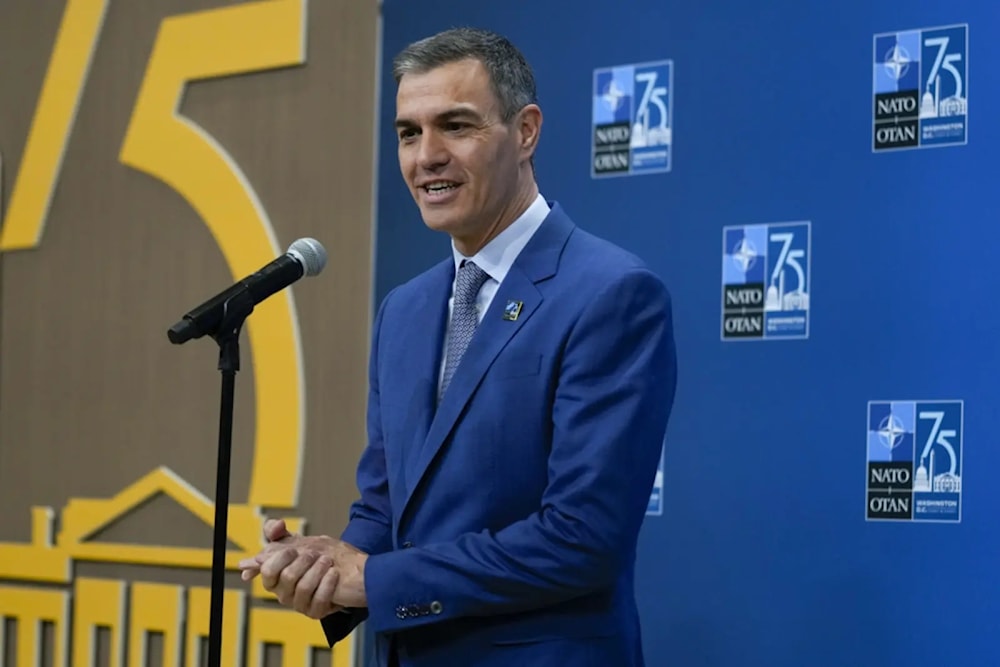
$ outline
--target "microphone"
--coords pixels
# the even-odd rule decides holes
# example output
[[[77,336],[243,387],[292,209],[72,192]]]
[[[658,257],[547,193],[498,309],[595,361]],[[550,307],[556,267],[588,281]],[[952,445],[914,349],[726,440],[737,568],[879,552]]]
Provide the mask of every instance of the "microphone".
[[[223,321],[229,302],[235,297],[249,298],[251,308],[304,276],[317,276],[326,265],[327,257],[325,249],[319,241],[311,238],[301,238],[292,243],[287,252],[251,275],[236,283],[189,312],[168,330],[168,338],[172,344],[181,344],[189,340],[216,333]]]

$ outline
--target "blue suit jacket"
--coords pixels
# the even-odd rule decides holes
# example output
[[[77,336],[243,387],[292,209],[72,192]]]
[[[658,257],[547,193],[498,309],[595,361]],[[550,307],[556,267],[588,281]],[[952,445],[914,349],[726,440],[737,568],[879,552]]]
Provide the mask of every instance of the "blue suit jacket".
[[[376,664],[382,665],[391,639],[404,666],[446,667],[555,665],[634,667],[644,665],[632,575],[637,535],[644,517],[676,386],[676,363],[669,294],[660,280],[632,255],[577,228],[556,203],[551,212],[519,256],[493,299],[440,405],[435,395],[455,262],[450,258],[386,295],[375,319],[370,363],[369,440],[356,473],[360,492],[342,539],[371,554],[365,569],[368,608],[329,615],[322,624],[332,646],[365,618],[377,637]]]

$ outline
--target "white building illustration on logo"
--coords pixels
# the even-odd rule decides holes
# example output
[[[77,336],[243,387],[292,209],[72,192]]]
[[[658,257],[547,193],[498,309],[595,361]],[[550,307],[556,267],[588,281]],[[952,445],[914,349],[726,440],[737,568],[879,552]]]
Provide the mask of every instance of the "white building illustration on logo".
[[[961,479],[955,472],[955,458],[953,454],[949,453],[951,464],[949,471],[935,475],[935,452],[931,451],[929,457],[929,469],[924,464],[926,459],[922,457],[920,466],[916,469],[913,485],[913,491],[920,492],[955,493],[961,492]]]

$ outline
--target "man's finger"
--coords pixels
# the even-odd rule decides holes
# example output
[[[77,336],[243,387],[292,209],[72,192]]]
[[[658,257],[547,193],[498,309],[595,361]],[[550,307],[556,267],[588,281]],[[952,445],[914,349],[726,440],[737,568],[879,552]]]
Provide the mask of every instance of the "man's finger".
[[[238,565],[241,571],[241,579],[244,581],[248,581],[260,574],[260,563],[258,563],[256,559],[243,559]]]
[[[301,579],[317,559],[317,554],[310,552],[299,551],[297,557],[280,572],[277,584],[274,591],[280,603],[286,606],[290,606],[297,587]]]
[[[277,551],[296,546],[300,541],[293,535],[287,534],[281,540],[267,543],[256,555],[249,559],[244,559],[241,563],[242,568],[244,563],[251,567],[255,565],[258,567],[271,557]]]
[[[270,558],[274,554],[283,549],[293,548],[290,543],[286,544],[274,543],[269,544],[256,555],[252,559],[258,567]]]
[[[292,608],[301,613],[307,613],[312,601],[314,592],[325,574],[332,566],[332,561],[327,557],[321,556],[315,560],[310,568],[299,579],[294,590],[292,600]]]
[[[339,573],[336,567],[331,567],[326,571],[317,587],[306,615],[317,620],[323,618],[331,613],[341,608],[337,605],[334,605],[332,601],[339,579]]]
[[[282,571],[294,561],[298,554],[294,548],[286,548],[273,554],[261,564],[260,570],[263,584],[265,589],[273,592],[277,585]]]

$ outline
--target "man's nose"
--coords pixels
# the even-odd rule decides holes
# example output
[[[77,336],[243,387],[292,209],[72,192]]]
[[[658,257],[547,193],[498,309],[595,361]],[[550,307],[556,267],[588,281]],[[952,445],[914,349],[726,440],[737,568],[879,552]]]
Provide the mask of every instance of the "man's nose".
[[[431,171],[436,170],[445,165],[449,160],[449,155],[445,143],[437,133],[431,131],[422,133],[417,158],[419,166],[424,169]]]

